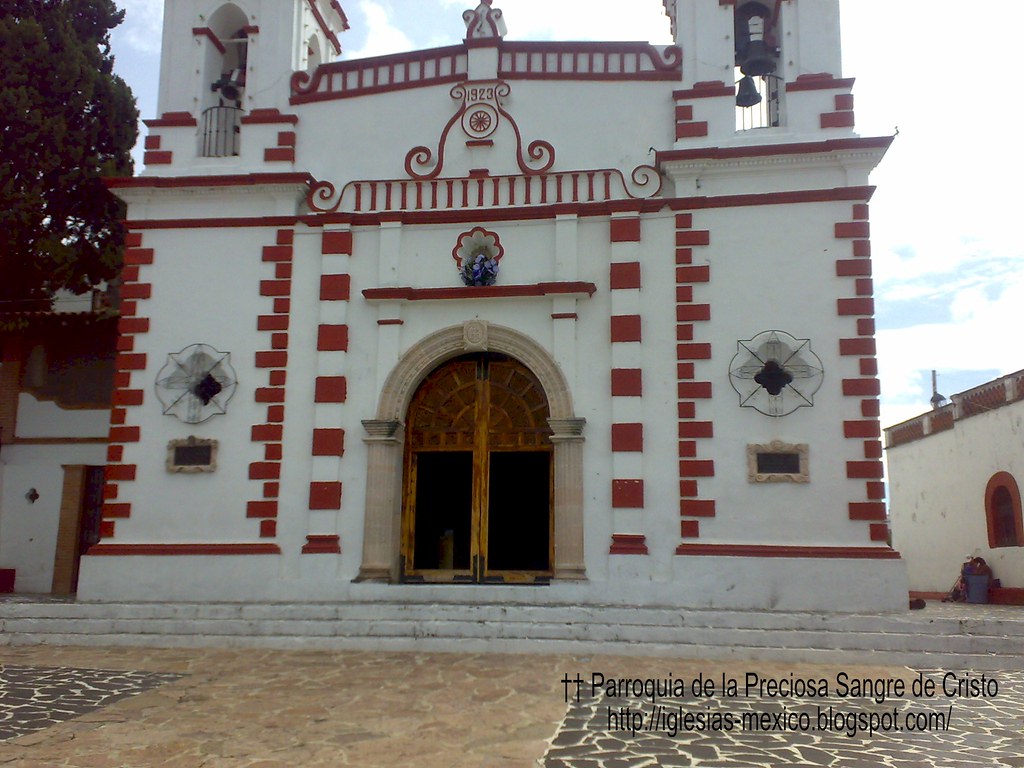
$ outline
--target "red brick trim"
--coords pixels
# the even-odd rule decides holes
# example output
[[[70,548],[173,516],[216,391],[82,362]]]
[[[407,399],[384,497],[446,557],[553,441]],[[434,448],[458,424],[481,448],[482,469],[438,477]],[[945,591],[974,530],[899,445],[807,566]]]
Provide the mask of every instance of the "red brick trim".
[[[337,510],[341,509],[342,490],[342,483],[338,482],[311,482],[309,496],[309,510]]]
[[[848,420],[843,422],[844,434],[845,438],[878,438],[881,434],[881,429],[878,420]]]
[[[706,500],[687,498],[680,498],[680,514],[684,517],[714,517],[716,513],[716,502],[713,500]]]
[[[609,554],[618,555],[648,555],[649,551],[646,542],[646,537],[641,534],[613,534]]]
[[[887,519],[885,503],[874,501],[868,502],[850,502],[848,506],[849,510],[849,519],[863,521],[883,521]]]
[[[318,330],[317,351],[346,351],[348,347],[349,334],[347,325],[339,325],[321,324]]]
[[[641,242],[641,220],[638,216],[631,218],[614,218],[610,220],[610,242],[614,243],[619,242]]]
[[[855,115],[853,111],[847,111],[839,111],[824,113],[820,114],[820,127],[823,129],[836,128],[852,128],[855,124]]]
[[[244,125],[255,124],[285,124],[296,125],[299,121],[298,115],[282,113],[277,108],[265,108],[263,109],[253,109],[249,114],[241,116],[240,123]]]
[[[250,480],[276,480],[280,478],[281,470],[281,466],[280,462],[265,462],[254,462],[250,463],[248,476]]]
[[[254,500],[247,503],[246,517],[259,519],[276,518],[278,513],[278,502],[274,500]]]
[[[168,165],[173,163],[173,152],[168,150],[146,150],[143,154],[143,163],[148,166],[155,165]]]
[[[88,550],[87,556],[183,556],[206,555],[218,556],[225,555],[281,555],[279,546],[272,544],[247,543],[234,544],[223,543],[219,544],[96,544]]]
[[[848,479],[869,479],[873,480],[880,479],[884,476],[882,461],[846,461],[847,473]]]
[[[879,396],[881,388],[879,379],[874,378],[860,378],[856,379],[843,379],[842,384],[843,396],[862,396],[866,397]]]
[[[348,301],[350,298],[350,291],[351,279],[349,274],[330,274],[321,276],[320,285],[320,301]]]
[[[284,314],[273,314],[269,315],[261,315],[257,317],[257,331],[284,331],[288,330],[290,323],[290,319],[288,315]]]
[[[705,98],[710,98],[735,95],[735,88],[721,81],[705,81],[696,83],[691,89],[679,90],[673,91],[673,98],[678,101]]]
[[[641,267],[640,262],[623,262],[610,264],[610,288],[613,290],[624,289],[638,289],[642,288]]]
[[[711,399],[713,387],[712,382],[694,381],[680,381],[677,385],[677,395],[680,400],[688,400]]]
[[[285,432],[285,428],[280,424],[254,424],[252,430],[251,438],[253,442],[267,442],[280,441]]]
[[[315,385],[315,395],[314,402],[319,403],[345,403],[347,396],[347,384],[346,377],[342,376],[321,376],[316,378]]]
[[[716,502],[710,499],[700,499],[698,478],[715,476],[714,460],[700,458],[700,445],[696,440],[713,437],[714,431],[713,421],[696,420],[699,401],[712,398],[712,382],[696,380],[697,361],[712,359],[712,344],[700,340],[702,324],[712,319],[710,303],[694,303],[695,287],[710,281],[710,265],[694,265],[694,250],[711,244],[711,231],[693,229],[693,213],[676,215],[676,305],[677,371],[678,449],[680,488],[679,510],[681,518],[706,518],[715,516]],[[680,534],[683,539],[698,538],[700,534],[699,520],[680,519]]]
[[[196,127],[198,124],[196,120],[190,113],[180,111],[163,113],[160,118],[154,118],[146,119],[142,121],[148,128],[179,127]]]
[[[715,476],[715,464],[714,460],[702,460],[683,459],[679,461],[680,478],[692,478],[711,477]]]
[[[294,163],[296,158],[296,151],[294,146],[280,146],[276,147],[269,147],[264,149],[264,162],[283,162]]]
[[[338,429],[318,428],[313,430],[312,447],[312,455],[317,456],[334,456],[341,457],[344,453],[344,429]]]
[[[131,299],[150,299],[152,294],[152,285],[148,283],[127,283],[121,286],[121,294],[122,298]]]
[[[203,36],[207,37],[222,56],[226,53],[226,47],[213,30],[208,27],[194,27],[192,30],[193,35],[198,37]]]
[[[839,339],[839,350],[841,356],[873,356],[877,353],[876,342],[872,334],[860,337],[844,339]]]
[[[322,233],[321,254],[332,254],[351,255],[353,248],[353,237],[351,231],[325,231]]]
[[[612,452],[643,452],[643,423],[617,423],[611,425],[611,436]]]
[[[612,484],[612,508],[644,508],[644,481],[640,479],[613,479]]]
[[[678,425],[678,437],[684,439],[689,439],[712,438],[714,435],[713,422],[709,421],[680,421]]]
[[[837,313],[841,316],[874,316],[874,303],[873,298],[867,297],[858,297],[856,298],[841,298],[837,300]]]
[[[707,121],[696,121],[692,122],[677,122],[675,136],[676,139],[705,137],[709,135],[709,125]]]
[[[612,342],[642,342],[641,315],[619,315],[610,317],[610,334]]]
[[[845,547],[733,544],[684,544],[677,547],[676,554],[686,556],[754,557],[812,559],[900,559],[899,553],[888,547]]]
[[[255,402],[266,406],[264,423],[252,424],[250,438],[253,443],[263,443],[264,461],[250,463],[248,476],[251,481],[260,481],[260,497],[246,501],[246,517],[259,520],[258,534],[262,538],[276,537],[277,498],[284,454],[282,441],[285,406],[289,339],[291,278],[293,257],[294,229],[286,228],[275,231],[274,241],[261,247],[259,257],[266,271],[272,268],[273,279],[260,280],[260,296],[271,299],[272,313],[257,314],[257,332],[268,335],[266,342],[269,349],[255,352],[254,363],[257,368],[267,370],[267,386],[257,386],[254,391]]]
[[[890,532],[888,524],[884,523],[871,523],[869,526],[869,537],[871,541],[883,542],[888,543],[890,539]]]
[[[288,353],[282,350],[271,350],[267,351],[255,352],[255,366],[258,368],[283,368],[287,365]]]
[[[445,288],[417,288],[407,287],[385,288],[369,288],[362,291],[364,298],[369,301],[380,301],[457,300],[495,298],[515,298],[531,296],[562,295],[583,295],[592,296],[596,291],[596,284],[578,281],[563,281],[521,285],[468,286]]]
[[[301,550],[301,554],[341,554],[340,536],[336,535],[322,535],[310,534],[306,536],[306,543]]]
[[[627,369],[617,368],[611,370],[611,396],[642,397],[642,369]]]
[[[105,519],[125,519],[130,517],[131,507],[130,503],[104,503],[102,509],[102,517]]]

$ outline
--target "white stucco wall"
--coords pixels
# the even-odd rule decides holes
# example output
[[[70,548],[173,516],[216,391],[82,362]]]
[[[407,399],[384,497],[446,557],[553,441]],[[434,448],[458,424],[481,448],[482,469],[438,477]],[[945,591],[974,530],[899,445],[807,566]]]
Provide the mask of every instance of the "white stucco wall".
[[[106,459],[106,446],[97,444],[23,445],[4,445],[0,459],[0,567],[16,569],[15,591],[21,593],[47,593],[51,592],[56,543],[64,477],[63,465],[103,466]],[[34,502],[29,501],[27,495],[33,487],[39,496]]]
[[[985,506],[985,490],[991,477],[999,471],[1011,473],[1020,487],[1024,487],[1024,400],[954,422],[953,429],[935,433],[919,440],[888,448],[886,454],[894,547],[901,552],[906,560],[911,589],[918,591],[947,591],[956,579],[965,556],[982,556],[991,566],[995,576],[1007,587],[1024,588],[1024,547],[989,548]]]
[[[838,339],[857,336],[857,317],[838,315],[836,300],[853,296],[852,280],[836,276],[836,259],[850,257],[850,241],[837,239],[834,228],[867,193],[833,196],[828,190],[862,186],[884,150],[873,146],[842,153],[822,144],[774,160],[769,145],[851,136],[851,131],[822,132],[818,113],[835,105],[829,89],[797,101],[807,113],[787,127],[743,135],[733,133],[731,97],[718,98],[712,111],[729,117],[687,147],[759,147],[741,159],[706,156],[662,161],[663,204],[637,202],[631,171],[682,144],[676,137],[677,90],[693,83],[656,80],[511,78],[501,118],[489,141],[470,141],[454,117],[461,104],[448,83],[288,105],[288,70],[269,80],[260,68],[291,60],[292,37],[280,29],[264,35],[266,7],[242,3],[262,32],[249,51],[256,82],[277,84],[256,107],[294,112],[293,122],[242,126],[242,154],[236,158],[197,158],[192,128],[173,128],[161,137],[174,162],[151,167],[145,179],[122,192],[152,263],[141,265],[139,281],[152,285],[152,298],[138,300],[138,316],[150,318],[149,331],[135,334],[133,354],[146,355],[145,368],[130,371],[131,389],[143,390],[143,404],[127,408],[127,425],[139,428],[140,440],[125,443],[122,463],[136,467],[135,479],[119,483],[117,504],[131,504],[130,516],[117,519],[112,544],[275,544],[282,554],[247,557],[98,556],[86,558],[81,576],[86,599],[111,599],[151,588],[187,599],[322,598],[347,595],[362,562],[368,454],[362,420],[375,418],[383,384],[402,356],[435,333],[477,318],[530,338],[558,363],[570,389],[575,417],[586,419],[583,450],[583,537],[588,583],[553,587],[550,593],[593,601],[663,601],[736,607],[835,607],[832,587],[859,578],[874,588],[840,607],[899,607],[906,595],[899,560],[834,558],[794,558],[680,557],[674,551],[681,544],[676,213],[692,213],[694,230],[710,232],[710,245],[694,248],[693,265],[711,267],[711,282],[693,285],[694,303],[711,305],[711,320],[695,323],[694,342],[711,344],[711,358],[695,360],[695,380],[712,383],[712,396],[697,403],[697,419],[714,423],[714,438],[698,440],[699,458],[715,461],[715,475],[700,480],[700,497],[717,501],[716,516],[701,518],[699,544],[885,549],[869,536],[869,522],[850,520],[848,503],[865,500],[865,481],[847,479],[847,462],[865,460],[863,441],[843,438],[843,421],[861,419],[861,398],[843,396],[843,379],[862,377],[857,357],[839,355]],[[214,184],[180,177],[307,172],[341,191],[349,181],[406,179],[410,149],[427,146],[441,181],[531,174],[540,163],[526,154],[535,139],[550,142],[555,154],[551,175],[613,168],[611,203],[548,200],[546,205],[445,205],[404,211],[310,214],[301,179],[236,178]],[[264,443],[250,439],[250,428],[265,421],[267,406],[254,398],[269,376],[253,356],[270,348],[271,334],[256,331],[257,317],[272,313],[273,298],[261,295],[261,281],[274,278],[275,265],[260,258],[282,230],[294,237],[290,272],[284,433],[276,536],[259,536],[259,520],[246,517],[247,500],[260,499],[264,480],[250,479],[250,464],[263,461]],[[775,419],[740,406],[728,378],[737,341],[774,328],[810,340],[826,372],[813,406]],[[226,414],[192,426],[162,414],[152,386],[168,355],[195,342],[229,353],[239,384]],[[594,295],[366,300],[363,290],[384,287],[460,289],[451,249],[475,225],[499,234],[504,249],[499,286],[581,281],[595,285]],[[810,484],[750,484],[745,446],[774,440],[810,444]],[[164,466],[167,441],[192,435],[219,440],[218,470],[210,474],[169,474]],[[185,86],[170,82],[166,61],[192,61],[197,55],[191,29],[166,33],[161,108],[191,110]],[[805,12],[791,34],[819,32],[830,40],[805,48],[814,67],[839,56],[834,14]],[[339,481],[344,489],[341,510],[309,510],[310,481]],[[612,424],[643,423],[643,454],[611,451]],[[610,264],[640,262],[643,286],[635,296],[611,289]],[[313,429],[345,429],[344,457],[310,456]],[[493,81],[498,49],[483,45],[468,50],[469,80]],[[273,132],[296,131],[295,162],[267,163],[262,150]],[[614,479],[644,480],[644,508],[612,508]],[[611,369],[642,369],[643,396],[611,397]],[[643,343],[611,343],[610,317],[640,314]],[[345,403],[314,403],[317,376],[346,376]],[[609,555],[612,534],[644,535],[651,553],[646,557]],[[320,302],[321,274],[349,274],[349,302]],[[316,350],[319,325],[347,325],[347,351]],[[340,535],[341,556],[299,553],[310,533]],[[352,230],[352,254],[322,254],[322,230]],[[612,242],[612,218],[640,219],[640,242]],[[169,26],[185,29],[194,10],[214,6],[198,0],[167,16]],[[730,45],[714,45],[705,50],[729,77],[734,63]],[[700,19],[731,20],[731,8],[705,3]],[[809,190],[826,193],[801,202],[790,194]],[[766,192],[787,195],[786,199],[753,200]]]

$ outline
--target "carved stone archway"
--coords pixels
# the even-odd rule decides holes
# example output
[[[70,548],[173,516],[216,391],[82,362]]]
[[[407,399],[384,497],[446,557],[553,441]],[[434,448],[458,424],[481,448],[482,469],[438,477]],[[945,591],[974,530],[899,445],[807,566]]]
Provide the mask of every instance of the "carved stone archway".
[[[534,340],[514,330],[472,319],[461,325],[446,328],[427,336],[408,350],[388,376],[381,393],[375,418],[363,421],[368,452],[363,554],[358,580],[394,581],[398,579],[401,527],[402,467],[405,414],[417,387],[430,372],[450,359],[468,352],[493,351],[513,357],[530,369],[543,387],[549,405],[554,459],[554,578],[566,580],[585,578],[582,507],[583,498],[582,435],[585,419],[575,417],[568,384],[555,359]]]

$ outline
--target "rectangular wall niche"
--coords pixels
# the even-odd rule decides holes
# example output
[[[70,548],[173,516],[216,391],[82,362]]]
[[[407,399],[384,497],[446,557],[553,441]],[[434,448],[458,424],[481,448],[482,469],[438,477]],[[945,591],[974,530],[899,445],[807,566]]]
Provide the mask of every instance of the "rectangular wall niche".
[[[784,443],[780,441],[774,441],[769,444],[752,444],[747,446],[748,472],[748,482],[755,483],[788,482],[805,483],[809,482],[808,445]]]
[[[166,463],[167,471],[173,473],[191,473],[214,472],[216,468],[218,441],[214,439],[202,439],[190,436],[185,439],[170,440],[168,444]]]

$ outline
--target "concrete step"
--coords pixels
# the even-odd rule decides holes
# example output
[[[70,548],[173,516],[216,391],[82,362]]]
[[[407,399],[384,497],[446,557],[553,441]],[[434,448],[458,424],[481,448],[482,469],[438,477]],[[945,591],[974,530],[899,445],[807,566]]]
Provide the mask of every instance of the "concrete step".
[[[438,602],[367,601],[301,604],[0,602],[0,644],[27,644],[270,647],[290,648],[500,651],[504,652],[619,653],[702,658],[881,663],[956,669],[1024,669],[1024,649],[1019,639],[1024,632],[1024,613],[969,615],[944,606],[939,611],[902,614],[860,615],[642,607],[463,603],[448,599]]]

